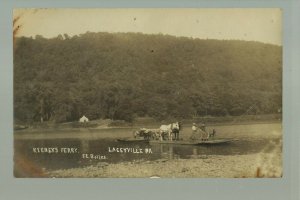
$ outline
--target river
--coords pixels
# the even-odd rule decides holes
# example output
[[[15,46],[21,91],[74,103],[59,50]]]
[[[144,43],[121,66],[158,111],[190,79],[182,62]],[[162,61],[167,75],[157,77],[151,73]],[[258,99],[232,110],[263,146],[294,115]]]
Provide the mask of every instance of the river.
[[[116,138],[132,137],[132,133],[137,128],[120,128],[98,129],[82,129],[75,131],[65,131],[29,133],[15,133],[14,148],[14,155],[15,159],[22,158],[38,167],[51,170],[60,169],[65,169],[82,167],[96,164],[100,162],[113,163],[117,163],[127,161],[131,161],[146,160],[151,161],[161,159],[174,159],[178,158],[187,159],[209,155],[241,155],[258,153],[262,151],[272,151],[272,147],[266,148],[271,145],[278,144],[282,137],[282,127],[281,123],[271,123],[269,124],[228,125],[207,127],[209,130],[213,128],[217,131],[216,138],[230,138],[235,140],[230,143],[222,145],[206,146],[184,145],[156,144],[138,143],[132,144],[116,142]],[[33,148],[56,148],[60,150],[62,148],[77,148],[77,153],[36,153]],[[111,148],[120,148],[149,149],[152,151],[146,154],[109,152]],[[179,136],[184,140],[188,139],[191,134],[191,126],[184,126]],[[106,159],[83,158],[83,154],[91,154],[101,156]]]

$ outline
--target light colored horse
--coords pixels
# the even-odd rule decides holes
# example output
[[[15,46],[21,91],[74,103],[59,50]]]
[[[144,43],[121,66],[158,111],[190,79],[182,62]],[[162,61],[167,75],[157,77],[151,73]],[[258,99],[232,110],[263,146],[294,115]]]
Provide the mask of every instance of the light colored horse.
[[[163,140],[163,135],[166,134],[168,135],[168,140],[172,141],[173,139],[173,133],[174,131],[178,131],[180,130],[180,126],[179,122],[176,122],[171,124],[165,125],[161,125],[160,128],[160,140]]]

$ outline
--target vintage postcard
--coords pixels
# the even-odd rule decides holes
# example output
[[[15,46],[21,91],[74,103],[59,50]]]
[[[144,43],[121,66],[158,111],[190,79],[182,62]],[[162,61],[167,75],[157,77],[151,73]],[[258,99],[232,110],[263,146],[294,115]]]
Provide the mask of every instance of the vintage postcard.
[[[14,9],[13,31],[14,93],[14,177],[79,177],[118,178],[122,177],[163,178],[233,178],[250,177],[279,178],[283,176],[282,155],[282,10],[275,8],[166,9],[161,8],[151,9],[19,9]]]

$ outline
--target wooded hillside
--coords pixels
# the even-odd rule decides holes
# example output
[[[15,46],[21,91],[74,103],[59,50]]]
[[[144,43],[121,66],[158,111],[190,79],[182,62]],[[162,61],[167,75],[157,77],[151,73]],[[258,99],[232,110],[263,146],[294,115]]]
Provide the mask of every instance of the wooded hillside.
[[[108,118],[130,121],[136,117],[150,116],[159,120],[169,118],[177,119],[208,115],[217,116],[222,115],[263,114],[277,113],[282,106],[282,47],[258,42],[207,40],[196,39],[163,35],[147,35],[139,33],[87,33],[76,36],[60,35],[56,38],[48,39],[38,36],[34,38],[16,38],[14,50],[14,107],[15,119],[24,122],[47,120],[59,122],[78,120],[80,116],[85,115],[91,119]]]

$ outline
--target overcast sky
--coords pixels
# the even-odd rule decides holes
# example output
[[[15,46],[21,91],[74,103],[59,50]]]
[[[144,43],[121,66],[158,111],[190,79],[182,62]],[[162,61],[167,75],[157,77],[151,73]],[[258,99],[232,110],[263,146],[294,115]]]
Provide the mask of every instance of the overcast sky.
[[[55,37],[57,35],[66,33],[71,36],[87,32],[140,32],[150,34],[162,33],[177,36],[183,36],[204,39],[232,39],[252,41],[257,41],[280,45],[282,44],[282,14],[280,9],[14,9],[14,17],[21,16],[16,25],[22,25],[17,36],[29,36],[42,35],[47,38]]]

